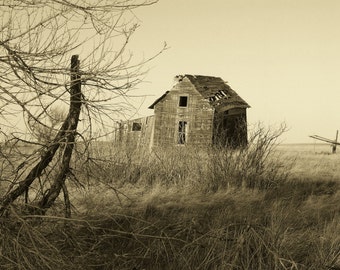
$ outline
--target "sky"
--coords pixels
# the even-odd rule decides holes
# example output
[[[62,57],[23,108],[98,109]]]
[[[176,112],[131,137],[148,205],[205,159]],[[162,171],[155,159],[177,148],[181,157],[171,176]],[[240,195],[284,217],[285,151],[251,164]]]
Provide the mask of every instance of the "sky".
[[[169,48],[146,66],[149,70],[143,83],[138,86],[138,93],[147,96],[136,103],[140,117],[154,113],[148,107],[156,99],[173,86],[173,78],[180,74],[204,75],[220,77],[228,83],[251,107],[247,113],[250,128],[258,123],[274,128],[285,122],[289,130],[281,138],[282,143],[315,143],[307,136],[316,134],[331,139],[335,138],[336,130],[340,128],[340,1],[336,0],[160,0],[157,4],[135,10],[135,14],[139,19],[140,26],[136,31],[130,43],[130,49],[135,57],[148,57],[157,53],[166,41]]]

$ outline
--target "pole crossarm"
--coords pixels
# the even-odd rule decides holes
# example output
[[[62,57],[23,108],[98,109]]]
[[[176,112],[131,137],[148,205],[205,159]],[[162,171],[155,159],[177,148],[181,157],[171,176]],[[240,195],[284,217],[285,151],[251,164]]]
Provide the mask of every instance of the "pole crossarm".
[[[335,140],[328,139],[317,135],[310,135],[309,137],[322,141],[335,145],[340,145],[340,142],[338,142]]]

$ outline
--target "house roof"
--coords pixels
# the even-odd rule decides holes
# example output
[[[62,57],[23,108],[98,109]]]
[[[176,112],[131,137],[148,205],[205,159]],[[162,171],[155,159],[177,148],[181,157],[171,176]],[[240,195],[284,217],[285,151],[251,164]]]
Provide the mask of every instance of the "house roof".
[[[207,76],[197,75],[191,75],[185,74],[187,75],[179,75],[175,77],[180,81],[187,77],[196,89],[204,98],[209,100],[210,104],[214,107],[226,106],[248,108],[250,107],[247,102],[246,102],[224,81],[218,77]],[[153,109],[155,105],[163,99],[167,95],[169,91],[168,91],[155,101],[149,108]]]
[[[164,98],[169,92],[170,91],[166,91],[163,95],[154,101],[153,104],[152,104],[147,108],[151,109],[154,109],[154,106]]]

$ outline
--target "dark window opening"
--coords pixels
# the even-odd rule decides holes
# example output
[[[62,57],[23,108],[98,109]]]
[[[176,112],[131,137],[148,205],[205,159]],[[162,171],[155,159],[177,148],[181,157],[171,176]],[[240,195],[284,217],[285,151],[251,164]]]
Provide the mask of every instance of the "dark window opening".
[[[186,132],[187,122],[185,121],[179,121],[178,130],[178,144],[185,144],[186,142]]]
[[[141,123],[134,122],[132,126],[132,131],[141,131]]]
[[[179,106],[182,107],[187,107],[188,99],[188,97],[186,96],[180,96],[179,102]]]

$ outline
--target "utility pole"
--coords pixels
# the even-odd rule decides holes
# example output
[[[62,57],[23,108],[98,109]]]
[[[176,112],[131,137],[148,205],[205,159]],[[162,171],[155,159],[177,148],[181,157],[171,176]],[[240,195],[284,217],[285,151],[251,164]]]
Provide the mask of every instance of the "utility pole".
[[[314,135],[308,136],[314,139],[322,141],[330,144],[332,148],[332,153],[335,154],[336,152],[337,145],[340,145],[340,142],[338,142],[338,135],[339,131],[337,129],[336,133],[336,137],[335,140],[325,138],[318,135]]]
[[[335,154],[336,152],[337,143],[338,139],[338,132],[339,132],[337,129],[336,134],[335,143],[333,144],[332,149],[332,153]]]

